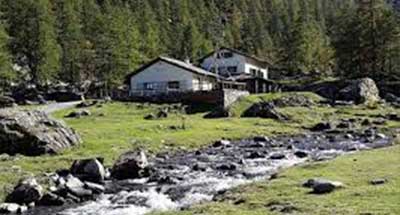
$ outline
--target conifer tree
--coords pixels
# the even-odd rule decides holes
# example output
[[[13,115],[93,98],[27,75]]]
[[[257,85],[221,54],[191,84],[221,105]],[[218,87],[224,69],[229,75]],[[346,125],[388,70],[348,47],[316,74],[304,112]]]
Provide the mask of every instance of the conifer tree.
[[[159,26],[157,22],[156,23],[156,18],[152,9],[148,1],[144,1],[139,5],[137,13],[140,14],[138,18],[138,22],[140,34],[140,47],[141,59],[142,63],[147,62],[155,57],[160,54],[160,40],[159,33],[160,35]]]
[[[15,79],[16,78],[16,74],[12,71],[11,64],[11,57],[8,48],[9,37],[6,32],[2,21],[0,19],[0,89],[5,85],[7,81],[10,81]]]
[[[57,74],[60,68],[60,48],[57,42],[55,16],[52,10],[52,6],[49,0],[8,0],[7,20],[9,25],[9,33],[12,38],[11,45],[11,50],[20,65],[24,66],[28,66],[31,72],[32,80],[35,83],[42,84],[57,77]]]
[[[398,59],[395,54],[399,51],[398,47],[400,42],[399,27],[396,21],[393,11],[385,7],[384,1],[378,0],[371,0],[368,2],[360,2],[355,10],[349,11],[340,17],[338,25],[334,30],[337,34],[335,44],[337,52],[336,56],[339,63],[341,74],[354,77],[363,77],[367,76],[381,79],[383,75],[391,71],[398,61],[392,59]]]
[[[124,77],[138,67],[139,61],[139,51],[138,41],[139,41],[137,28],[129,10],[124,7],[119,7],[108,4],[106,7],[106,13],[107,15],[104,20],[105,26],[104,25],[105,32],[102,36],[102,40],[98,40],[103,44],[97,44],[97,58],[103,62],[99,64],[98,71],[100,71],[99,77],[103,80],[106,85],[106,90],[111,87],[120,84],[124,81]]]
[[[291,71],[299,70],[305,73],[313,71],[319,71],[323,72],[330,71],[331,66],[333,66],[333,61],[334,51],[330,44],[330,40],[317,23],[313,22],[304,22],[299,20],[292,30],[290,38],[288,42],[286,51],[288,54],[287,58],[288,66],[293,70]]]
[[[73,83],[82,81],[81,73],[82,63],[82,48],[84,41],[84,37],[82,31],[82,26],[80,20],[81,4],[81,0],[71,0],[67,1],[59,0],[57,3],[57,9],[59,29],[59,34],[58,38],[60,42],[62,50],[61,59],[61,66],[60,77],[61,79]]]

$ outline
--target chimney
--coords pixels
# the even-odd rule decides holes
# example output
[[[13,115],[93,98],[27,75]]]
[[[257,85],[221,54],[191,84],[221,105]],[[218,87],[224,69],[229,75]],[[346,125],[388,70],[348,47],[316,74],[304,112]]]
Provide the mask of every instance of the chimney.
[[[191,65],[191,62],[189,57],[186,57],[184,61],[186,63]]]

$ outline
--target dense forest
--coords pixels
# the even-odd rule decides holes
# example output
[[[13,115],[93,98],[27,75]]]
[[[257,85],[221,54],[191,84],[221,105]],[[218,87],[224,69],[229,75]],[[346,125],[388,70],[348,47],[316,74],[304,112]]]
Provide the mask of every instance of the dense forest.
[[[12,81],[29,81],[39,84],[45,84],[56,80],[77,84],[85,80],[101,81],[114,86],[122,83],[125,75],[158,55],[165,55],[181,59],[190,59],[194,62],[201,57],[216,48],[225,46],[234,48],[268,60],[277,67],[284,68],[292,74],[315,74],[322,77],[330,76],[351,77],[369,76],[378,79],[397,79],[400,74],[400,14],[394,9],[392,0],[225,0],[0,0],[0,77],[3,85]]]

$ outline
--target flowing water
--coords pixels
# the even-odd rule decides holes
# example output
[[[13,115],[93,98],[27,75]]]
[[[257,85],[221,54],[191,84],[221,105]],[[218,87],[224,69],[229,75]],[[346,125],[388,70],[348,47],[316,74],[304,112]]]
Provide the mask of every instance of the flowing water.
[[[155,211],[163,211],[179,209],[183,209],[198,203],[212,201],[218,195],[229,189],[241,185],[268,179],[282,169],[306,162],[332,159],[345,153],[350,153],[362,150],[384,147],[391,144],[391,138],[373,133],[348,134],[324,134],[317,133],[312,134],[253,141],[255,140],[246,140],[236,141],[226,145],[206,147],[197,151],[160,154],[151,159],[151,163],[158,172],[150,177],[138,180],[110,181],[106,183],[107,191],[96,200],[79,205],[75,205],[62,208],[38,208],[30,214],[42,215],[47,214],[74,215],[140,215]],[[305,152],[307,157],[300,156],[300,152]]]

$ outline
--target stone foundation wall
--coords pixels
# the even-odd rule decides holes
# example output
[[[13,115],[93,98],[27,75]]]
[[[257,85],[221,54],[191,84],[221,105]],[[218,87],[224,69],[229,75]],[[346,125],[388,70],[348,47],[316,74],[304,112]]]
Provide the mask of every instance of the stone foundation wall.
[[[198,103],[211,104],[224,109],[231,105],[240,98],[250,95],[249,91],[245,91],[230,89],[223,89],[225,90],[209,91],[204,91],[181,93],[174,93],[158,95],[153,96],[149,97],[131,97],[130,100],[133,101],[142,102],[165,103]]]
[[[225,110],[227,108],[239,99],[243,97],[249,96],[251,94],[247,91],[245,91],[230,89],[226,89],[222,90],[222,106]]]

